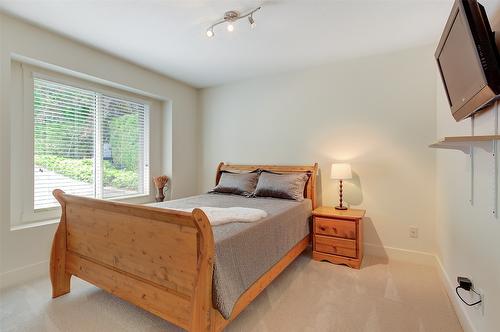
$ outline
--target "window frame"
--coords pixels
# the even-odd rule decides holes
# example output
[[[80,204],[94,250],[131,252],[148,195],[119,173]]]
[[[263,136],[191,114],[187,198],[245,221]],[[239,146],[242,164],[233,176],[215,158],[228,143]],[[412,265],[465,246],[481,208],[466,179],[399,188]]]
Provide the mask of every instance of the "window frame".
[[[147,97],[138,95],[131,92],[104,85],[94,82],[26,64],[18,61],[21,67],[22,99],[22,117],[14,117],[13,121],[17,123],[17,127],[22,127],[22,133],[16,135],[20,142],[16,146],[21,148],[20,154],[11,161],[11,168],[15,169],[14,165],[20,168],[19,172],[22,177],[22,185],[13,183],[14,179],[19,179],[19,174],[11,177],[11,210],[14,214],[11,218],[11,229],[17,229],[58,222],[60,214],[60,206],[34,209],[34,79],[37,78],[92,91],[96,93],[145,105],[146,109],[144,113],[144,169],[142,170],[144,183],[144,192],[137,194],[103,199],[114,201],[122,201],[140,204],[151,202],[154,195],[153,188],[149,179],[151,172],[151,161],[150,157],[151,149],[151,113],[153,106],[153,101]]]

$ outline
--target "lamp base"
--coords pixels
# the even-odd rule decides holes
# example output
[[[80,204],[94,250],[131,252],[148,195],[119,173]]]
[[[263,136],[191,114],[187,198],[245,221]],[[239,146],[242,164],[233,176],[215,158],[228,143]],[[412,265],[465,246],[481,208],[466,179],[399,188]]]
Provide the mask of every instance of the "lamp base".
[[[346,210],[349,208],[345,206],[335,206],[335,209],[338,210]]]

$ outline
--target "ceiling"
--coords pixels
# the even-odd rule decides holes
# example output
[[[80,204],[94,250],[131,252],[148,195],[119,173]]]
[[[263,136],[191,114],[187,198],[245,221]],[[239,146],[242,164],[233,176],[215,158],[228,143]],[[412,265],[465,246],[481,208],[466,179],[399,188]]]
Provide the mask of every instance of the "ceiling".
[[[452,5],[452,0],[287,0],[272,0],[266,1],[250,0],[32,0],[0,0],[0,9],[9,13],[145,67],[198,87],[206,87],[257,76],[299,69],[350,57],[358,57],[389,52],[437,42]],[[261,4],[263,9],[254,14],[256,26],[252,31],[246,19],[236,23],[234,32],[228,33],[224,25],[216,27],[214,38],[207,38],[205,32],[207,27],[222,17],[224,12],[232,9],[243,11],[253,8]],[[499,0],[486,0],[490,13],[500,8]]]

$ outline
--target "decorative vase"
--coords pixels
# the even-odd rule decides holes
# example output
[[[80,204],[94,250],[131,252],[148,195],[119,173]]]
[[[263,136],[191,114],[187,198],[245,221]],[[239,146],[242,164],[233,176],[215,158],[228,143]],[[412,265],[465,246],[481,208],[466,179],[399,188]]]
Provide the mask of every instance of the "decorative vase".
[[[156,177],[153,177],[153,180],[155,187],[158,191],[158,192],[155,198],[156,202],[163,202],[165,198],[164,191],[165,188],[168,182],[168,176],[164,175]]]
[[[163,202],[165,198],[164,191],[164,187],[160,187],[162,188],[157,188],[158,192],[155,198],[156,202]]]

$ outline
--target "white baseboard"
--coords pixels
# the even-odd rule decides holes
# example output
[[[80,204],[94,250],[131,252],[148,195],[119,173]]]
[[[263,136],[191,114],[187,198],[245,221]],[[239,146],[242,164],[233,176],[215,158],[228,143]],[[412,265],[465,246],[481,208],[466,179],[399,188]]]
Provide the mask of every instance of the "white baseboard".
[[[32,280],[37,278],[49,276],[49,261],[43,261],[36,263],[13,270],[5,272],[0,274],[0,289],[2,289],[18,285]]]
[[[460,301],[457,297],[455,291],[455,284],[449,276],[444,268],[441,261],[437,255],[435,257],[437,268],[443,284],[444,285],[451,303],[452,303],[458,318],[462,327],[465,332],[476,332],[475,328],[474,328],[469,316],[464,309],[463,305],[461,305]]]
[[[384,246],[374,245],[376,244],[364,243],[365,255],[369,255],[387,258],[389,260],[407,261],[418,264],[429,265],[436,265],[436,257],[434,254],[420,251],[410,250],[398,248]]]

